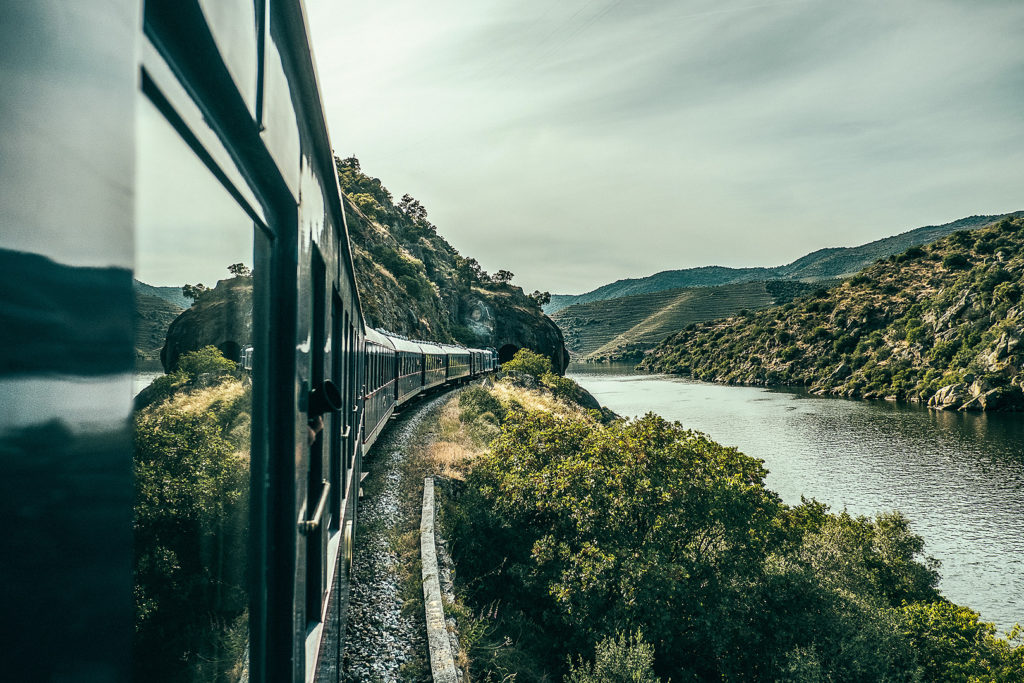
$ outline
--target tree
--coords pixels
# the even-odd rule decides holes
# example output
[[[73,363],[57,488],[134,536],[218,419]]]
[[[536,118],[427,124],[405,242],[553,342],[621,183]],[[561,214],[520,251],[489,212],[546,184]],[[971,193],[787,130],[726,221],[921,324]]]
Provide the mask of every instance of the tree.
[[[407,193],[401,197],[396,207],[408,217],[415,222],[425,221],[427,217],[427,212],[420,202]]]
[[[552,368],[550,359],[545,356],[534,352],[528,349],[518,349],[512,359],[502,364],[502,372],[515,372],[530,375],[538,380],[544,375],[551,372]]]
[[[532,294],[528,295],[537,303],[538,306],[542,306],[550,303],[551,297],[550,292],[542,292],[536,289]]]
[[[464,284],[468,285],[474,282],[479,282],[482,278],[486,277],[486,273],[479,264],[476,259],[457,257],[456,266],[458,277]]]
[[[336,165],[342,169],[349,169],[357,172],[361,172],[360,162],[354,155],[343,159],[335,157]]]
[[[187,284],[183,285],[182,290],[183,296],[194,301],[198,300],[202,294],[209,290],[204,284],[200,283],[195,285]]]
[[[513,279],[514,275],[513,273],[507,270],[502,269],[496,272],[493,276],[493,280],[498,283],[505,284],[509,283]]]
[[[228,271],[233,275],[237,277],[251,277],[252,273],[251,269],[243,263],[235,263],[227,267]]]

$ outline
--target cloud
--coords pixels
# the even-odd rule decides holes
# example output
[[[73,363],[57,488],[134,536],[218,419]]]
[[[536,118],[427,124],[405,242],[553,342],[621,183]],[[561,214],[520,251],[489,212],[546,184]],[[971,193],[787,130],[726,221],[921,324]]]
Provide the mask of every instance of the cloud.
[[[426,205],[443,235],[490,270],[508,267],[527,288],[580,292],[618,278],[695,265],[776,265],[823,246],[860,243],[922,225],[1021,208],[1024,55],[1016,45],[1024,11],[1020,3],[912,0],[897,3],[708,1],[481,2],[392,0],[357,8],[316,0],[308,6],[334,143],[342,154],[354,153],[396,193],[410,192]]]

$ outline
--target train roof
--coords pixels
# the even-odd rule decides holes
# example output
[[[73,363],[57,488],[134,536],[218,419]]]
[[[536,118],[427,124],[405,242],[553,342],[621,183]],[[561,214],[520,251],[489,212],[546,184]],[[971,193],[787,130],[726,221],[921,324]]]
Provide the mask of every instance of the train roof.
[[[385,335],[391,339],[395,349],[398,351],[402,351],[418,353],[422,353],[421,343],[406,339],[389,335]]]
[[[441,347],[445,353],[454,354],[469,353],[470,349],[460,346],[449,344],[440,344]]]
[[[372,328],[367,328],[365,337],[367,342],[375,343],[388,348],[395,349],[395,346],[392,338]]]

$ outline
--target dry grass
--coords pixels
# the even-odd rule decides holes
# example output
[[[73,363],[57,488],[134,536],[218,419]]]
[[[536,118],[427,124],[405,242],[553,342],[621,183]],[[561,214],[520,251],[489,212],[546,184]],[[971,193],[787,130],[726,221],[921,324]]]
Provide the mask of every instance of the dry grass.
[[[425,455],[431,466],[432,470],[441,476],[462,481],[468,472],[471,460],[485,449],[473,435],[461,419],[458,397],[456,396],[446,402],[440,412],[437,423],[438,428],[433,441],[426,445]]]
[[[180,410],[187,413],[196,413],[208,411],[214,403],[229,403],[241,397],[245,389],[241,380],[231,380],[206,388],[177,393],[170,398],[165,406],[175,410]]]

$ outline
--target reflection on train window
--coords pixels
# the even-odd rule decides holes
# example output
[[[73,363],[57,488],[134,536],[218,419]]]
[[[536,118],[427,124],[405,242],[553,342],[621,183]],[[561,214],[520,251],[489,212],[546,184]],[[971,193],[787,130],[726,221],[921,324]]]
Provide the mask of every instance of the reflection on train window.
[[[139,107],[137,154],[136,330],[137,386],[135,421],[135,679],[150,681],[238,681],[247,676],[248,640],[247,550],[250,446],[254,224],[148,100]]]

